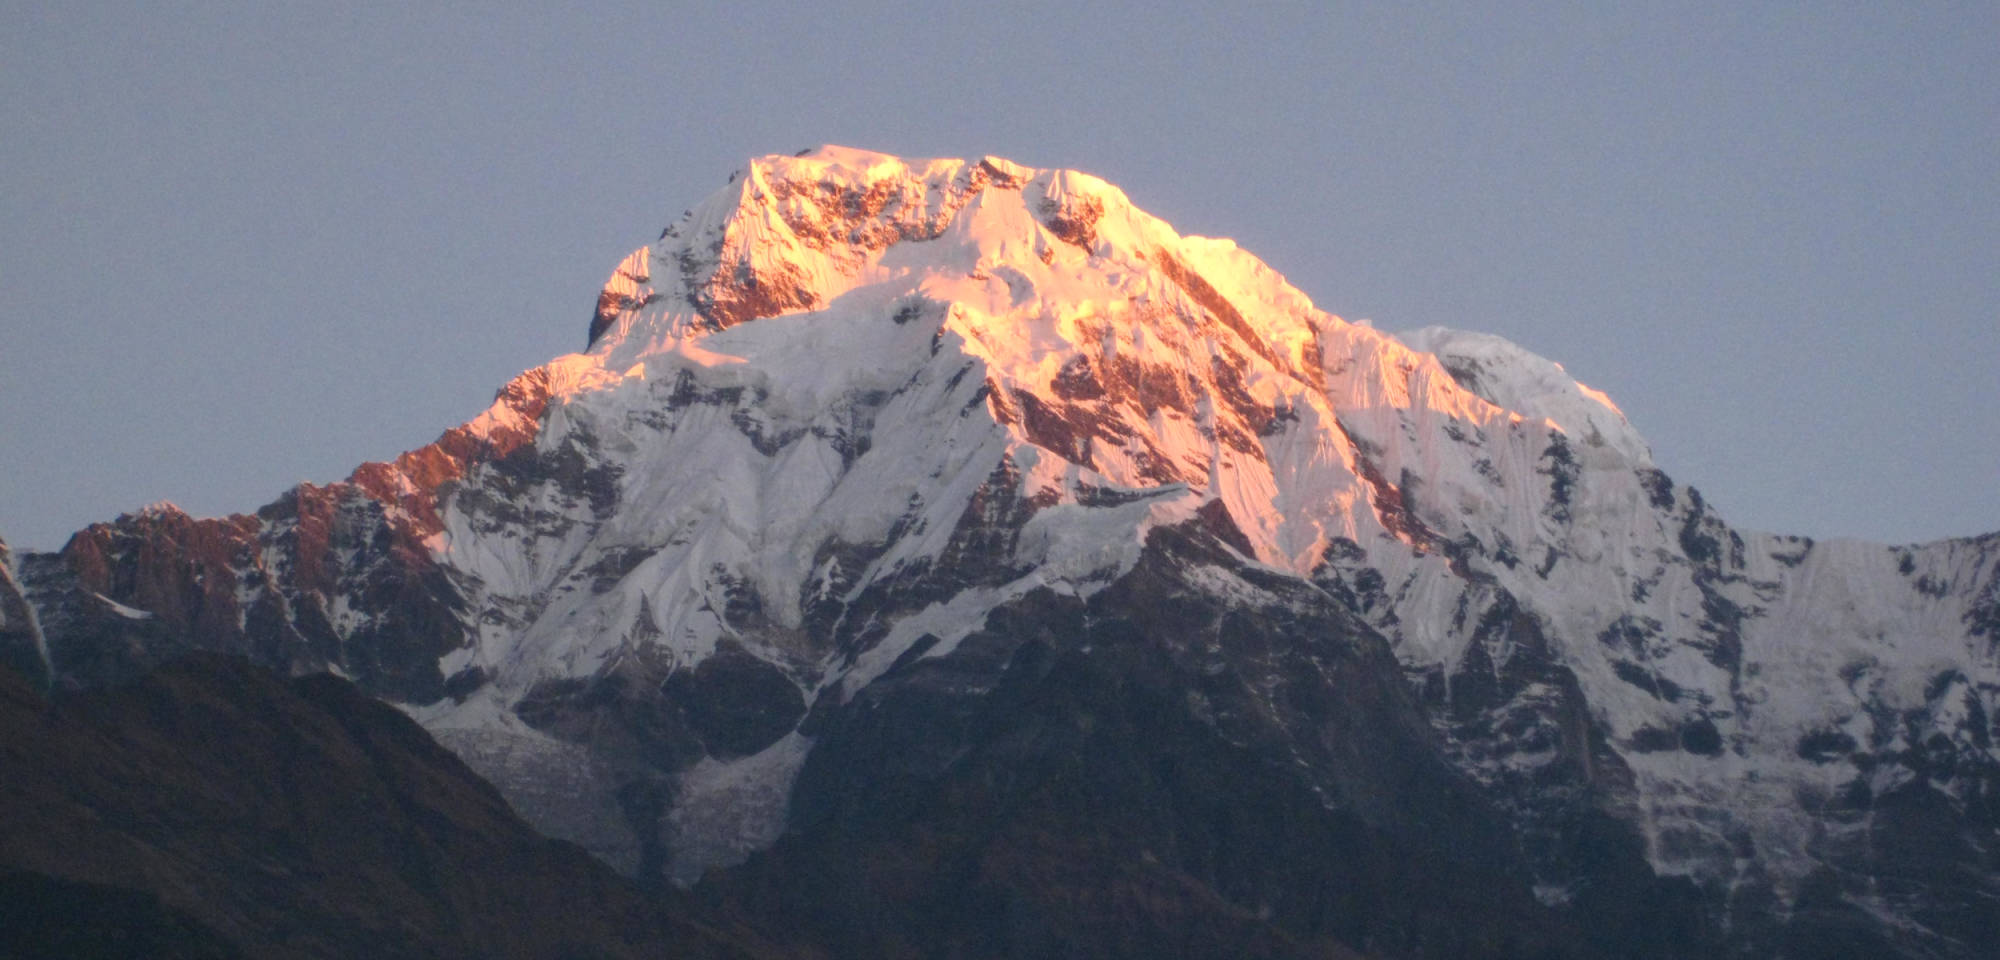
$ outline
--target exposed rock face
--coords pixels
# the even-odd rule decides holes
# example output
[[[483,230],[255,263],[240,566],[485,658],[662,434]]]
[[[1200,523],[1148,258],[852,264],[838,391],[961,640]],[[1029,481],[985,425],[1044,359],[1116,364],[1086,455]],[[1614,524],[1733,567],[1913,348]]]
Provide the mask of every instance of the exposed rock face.
[[[1270,955],[1824,955],[1859,945],[1906,956],[1978,956],[2000,917],[2000,535],[1898,548],[1741,532],[1652,464],[1645,442],[1606,397],[1504,340],[1434,328],[1395,337],[1330,316],[1231,242],[1180,236],[1095,177],[985,161],[912,161],[829,147],[800,157],[762,159],[619,266],[597,302],[587,350],[521,376],[483,416],[424,449],[227,521],[154,510],[81,532],[62,552],[21,563],[58,685],[103,682],[196,647],[231,649],[295,671],[332,667],[408,709],[545,831],[576,840],[629,873],[707,884],[732,903],[790,903],[827,938],[859,953],[954,942],[971,955],[1046,955],[1050,935],[1090,956],[1244,942]],[[850,900],[870,889],[894,894],[882,913]]]

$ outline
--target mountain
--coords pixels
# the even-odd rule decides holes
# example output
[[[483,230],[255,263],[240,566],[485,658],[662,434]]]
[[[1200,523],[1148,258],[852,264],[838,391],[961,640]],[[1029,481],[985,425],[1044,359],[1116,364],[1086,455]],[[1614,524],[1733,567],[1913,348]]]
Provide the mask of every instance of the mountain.
[[[119,682],[196,649],[233,651],[287,672],[331,670],[404,709],[502,792],[530,823],[642,878],[667,878],[734,910],[771,911],[845,955],[1700,956],[1991,956],[2000,937],[2000,535],[1899,547],[1742,532],[1653,464],[1647,444],[1608,397],[1500,338],[1434,328],[1396,336],[1331,316],[1230,241],[1180,236],[1099,178],[998,160],[913,160],[829,147],[757,161],[618,265],[598,300],[586,349],[520,375],[484,414],[426,446],[327,486],[301,485],[254,514],[196,520],[165,504],[80,531],[59,553],[21,557],[17,576],[39,626],[7,635],[7,656],[67,687]]]

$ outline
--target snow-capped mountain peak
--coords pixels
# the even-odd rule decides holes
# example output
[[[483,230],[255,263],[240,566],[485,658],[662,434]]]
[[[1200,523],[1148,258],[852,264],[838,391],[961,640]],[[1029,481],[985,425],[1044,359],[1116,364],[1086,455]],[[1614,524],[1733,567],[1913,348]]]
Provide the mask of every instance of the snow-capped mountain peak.
[[[530,819],[630,869],[689,880],[774,843],[814,752],[868,725],[855,717],[908,694],[935,729],[962,732],[960,706],[1000,686],[1025,643],[1092,658],[1109,639],[1159,645],[1185,675],[1189,722],[1284,769],[1327,809],[1393,811],[1342,771],[1361,768],[1337,716],[1392,716],[1506,819],[1547,908],[1592,903],[1613,867],[1686,883],[1717,930],[1820,909],[1858,910],[1915,944],[1960,930],[1919,903],[1842,880],[1873,870],[1877,806],[1926,803],[1972,822],[1996,783],[2000,706],[2000,541],[1988,538],[1898,549],[1738,532],[1653,465],[1647,444],[1608,397],[1505,339],[1435,327],[1393,336],[1333,317],[1232,241],[1180,235],[1100,178],[998,160],[914,160],[825,146],[756,160],[617,266],[600,295],[586,349],[520,375],[483,414],[429,446],[224,522],[153,512],[98,526],[23,568],[55,673],[77,678],[118,664],[97,652],[227,641],[296,668],[331,667],[398,701],[505,790]],[[1940,868],[1924,896],[1975,900],[1993,885]],[[1576,830],[1609,830],[1619,856],[1578,859]]]
[[[1315,309],[1307,297],[1230,241],[1180,236],[1102,180],[1072,171],[1031,170],[1001,159],[908,161],[844,148],[823,148],[799,157],[764,157],[618,267],[601,297],[589,356],[605,369],[672,377],[684,369],[753,386],[768,397],[761,410],[819,410],[837,396],[895,387],[931,358],[897,341],[948,340],[994,389],[993,411],[1018,443],[1054,455],[1036,458],[1032,496],[1073,500],[1075,486],[1137,488],[1182,482],[1198,495],[1221,495],[1261,561],[1303,573],[1315,566],[1330,536],[1361,536],[1351,518],[1301,518],[1274,497],[1305,503],[1355,491],[1358,465],[1344,444],[1292,464],[1274,477],[1262,441],[1302,415],[1330,425],[1342,414],[1367,430],[1374,410],[1422,411],[1469,423],[1547,419],[1562,430],[1573,424],[1597,447],[1607,426],[1615,449],[1644,463],[1644,445],[1612,407],[1580,415],[1587,388],[1546,375],[1554,366],[1515,349],[1494,371],[1523,370],[1513,393],[1485,396],[1461,386],[1436,359]]]

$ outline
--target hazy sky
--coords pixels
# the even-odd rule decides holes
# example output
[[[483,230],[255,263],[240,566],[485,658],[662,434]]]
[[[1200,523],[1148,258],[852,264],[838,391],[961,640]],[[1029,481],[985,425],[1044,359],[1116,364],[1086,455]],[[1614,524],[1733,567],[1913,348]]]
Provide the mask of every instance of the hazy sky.
[[[830,142],[917,156],[1001,155],[1030,165],[1075,167],[1104,177],[1183,232],[1234,237],[1332,312],[1394,330],[1437,323],[1501,334],[1552,358],[1620,403],[1676,479],[1699,487],[1739,526],[1900,541],[2000,530],[2000,3],[1885,3],[1212,5],[1016,4],[558,4],[559,12],[481,4],[112,4],[0,0],[0,534],[18,546],[54,548],[75,528],[165,498],[201,515],[253,510],[298,480],[332,481],[471,418],[513,373],[582,347],[598,289],[618,261],[752,157]]]

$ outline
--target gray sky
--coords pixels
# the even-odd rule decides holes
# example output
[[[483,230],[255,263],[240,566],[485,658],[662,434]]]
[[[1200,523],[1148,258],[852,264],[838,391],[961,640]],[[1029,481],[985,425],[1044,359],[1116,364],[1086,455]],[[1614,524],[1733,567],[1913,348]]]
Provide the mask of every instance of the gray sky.
[[[913,156],[998,156],[1098,173],[1183,232],[1234,237],[1332,312],[1394,330],[1439,323],[1500,334],[1552,358],[1620,403],[1676,479],[1699,487],[1739,526],[1901,542],[2000,529],[2000,56],[2000,5],[1858,3],[1221,5],[1170,14],[1113,5],[565,4],[553,13],[478,4],[116,4],[0,0],[0,533],[18,546],[53,549],[75,528],[165,498],[201,515],[252,510],[300,479],[324,482],[428,440],[477,413],[512,374],[582,346],[597,290],[620,258],[715,188],[748,157],[831,142]]]

